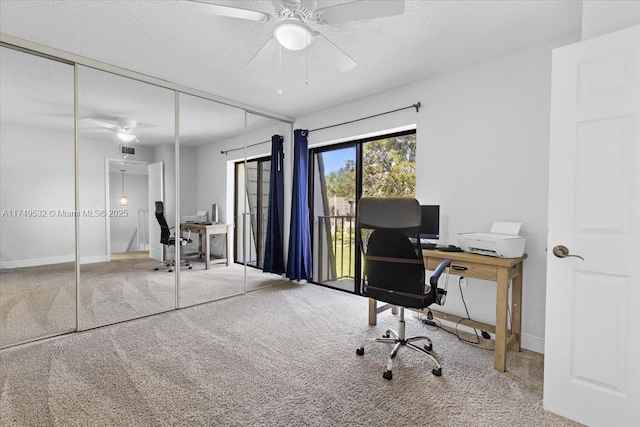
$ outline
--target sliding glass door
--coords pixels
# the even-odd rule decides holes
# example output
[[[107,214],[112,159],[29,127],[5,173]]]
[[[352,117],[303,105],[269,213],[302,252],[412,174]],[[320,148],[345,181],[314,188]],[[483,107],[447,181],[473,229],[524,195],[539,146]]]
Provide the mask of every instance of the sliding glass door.
[[[241,226],[236,229],[236,260],[243,260],[246,265],[259,268],[263,267],[267,222],[267,218],[271,161],[269,157],[249,160],[236,163],[235,170],[236,182],[242,185],[237,185],[235,198],[237,211],[242,212],[246,204],[248,210],[247,214]],[[245,240],[249,241],[247,245],[243,244]],[[248,232],[248,236],[243,235]]]
[[[310,176],[313,248],[314,282],[353,292],[359,291],[355,284],[359,282],[361,265],[355,230],[357,202],[361,197],[413,197],[415,193],[415,150],[416,144],[415,131],[393,134],[314,149],[310,151],[311,172]]]
[[[312,210],[314,221],[312,230],[314,261],[314,281],[342,289],[352,291],[355,277],[355,203],[357,196],[356,190],[358,186],[356,166],[358,162],[359,146],[351,143],[333,147],[320,149],[311,151],[313,177]]]

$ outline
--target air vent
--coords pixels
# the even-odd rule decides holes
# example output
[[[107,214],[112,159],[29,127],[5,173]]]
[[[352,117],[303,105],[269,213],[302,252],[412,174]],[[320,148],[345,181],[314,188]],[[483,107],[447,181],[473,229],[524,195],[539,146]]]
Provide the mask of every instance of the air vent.
[[[125,146],[120,146],[120,148],[121,154],[125,156],[125,157],[130,156],[135,156],[136,152],[136,151],[135,147]]]

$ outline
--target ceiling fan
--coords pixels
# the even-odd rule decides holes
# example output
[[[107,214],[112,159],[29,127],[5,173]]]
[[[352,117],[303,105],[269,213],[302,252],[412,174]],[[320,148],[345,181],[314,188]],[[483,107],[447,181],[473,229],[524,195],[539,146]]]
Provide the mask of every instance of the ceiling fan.
[[[280,46],[290,50],[301,50],[307,48],[313,43],[317,52],[343,72],[351,69],[356,66],[356,62],[336,45],[319,32],[312,29],[309,24],[330,25],[353,21],[398,15],[404,13],[405,0],[359,0],[318,8],[316,0],[276,0],[272,1],[275,11],[273,15],[265,12],[215,4],[200,0],[190,0],[183,3],[204,13],[235,18],[266,22],[276,22],[273,26],[273,35],[251,59],[247,65],[261,57],[275,56]]]
[[[120,117],[116,117],[111,121],[89,118],[85,118],[80,121],[86,127],[92,127],[100,129],[107,129],[114,133],[114,141],[127,144],[131,142],[139,142],[137,135],[133,133],[138,123],[136,120]]]

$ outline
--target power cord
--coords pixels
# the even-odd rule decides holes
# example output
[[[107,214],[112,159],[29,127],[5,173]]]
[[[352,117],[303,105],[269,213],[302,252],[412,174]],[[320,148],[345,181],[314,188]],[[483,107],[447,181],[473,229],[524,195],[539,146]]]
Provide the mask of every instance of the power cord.
[[[479,346],[480,342],[480,338],[477,329],[473,328],[476,338],[475,342],[461,337],[458,328],[462,321],[467,320],[471,320],[466,302],[463,293],[461,284],[463,277],[459,277],[458,286],[467,317],[465,318],[461,318],[456,324],[454,330],[456,332],[452,332],[444,328],[442,324],[439,320],[433,318],[433,314],[429,308],[426,317],[419,316],[419,320],[426,325],[434,327],[427,329],[434,330],[440,329],[457,337],[460,341],[478,348],[484,348]],[[490,339],[489,333],[485,331],[481,331],[481,336],[485,339]]]

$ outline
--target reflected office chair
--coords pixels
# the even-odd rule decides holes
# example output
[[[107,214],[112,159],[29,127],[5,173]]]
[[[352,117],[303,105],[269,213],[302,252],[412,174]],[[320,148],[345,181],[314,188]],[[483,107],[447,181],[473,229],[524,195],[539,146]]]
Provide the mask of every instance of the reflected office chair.
[[[169,227],[164,214],[164,205],[162,201],[155,201],[155,215],[161,229],[160,243],[166,246],[176,246],[176,237],[171,235],[171,229],[176,227]],[[175,260],[169,260],[162,263],[153,270],[159,271],[160,267],[168,268],[168,272],[173,272],[176,263]],[[179,242],[181,246],[185,245],[193,242],[190,238],[191,231],[189,230],[187,237],[180,237]],[[192,269],[192,264],[188,261],[180,258],[180,266]]]
[[[448,276],[449,260],[442,261],[430,276],[428,285],[425,284],[425,270],[419,236],[421,214],[419,202],[412,198],[363,198],[359,201],[357,216],[357,232],[363,253],[364,266],[362,284],[362,295],[400,307],[398,332],[388,329],[382,337],[367,341],[394,344],[382,377],[391,381],[394,361],[400,348],[406,347],[427,356],[437,366],[431,370],[433,375],[440,376],[442,372],[440,363],[432,353],[433,345],[431,340],[428,336],[405,337],[404,308],[423,309],[435,303],[443,305],[446,295],[446,279],[444,288],[438,288],[439,277],[446,271]],[[356,350],[357,355],[364,355],[365,343]],[[418,341],[426,341],[422,348],[414,343]]]

